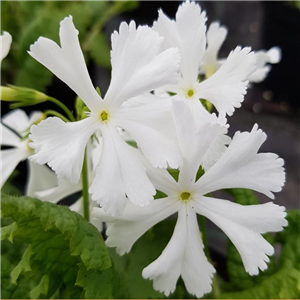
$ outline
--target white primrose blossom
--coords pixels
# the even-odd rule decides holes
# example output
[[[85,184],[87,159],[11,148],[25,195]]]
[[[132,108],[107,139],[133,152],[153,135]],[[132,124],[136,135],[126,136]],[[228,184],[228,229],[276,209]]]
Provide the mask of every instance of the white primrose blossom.
[[[175,94],[183,100],[187,101],[196,118],[201,118],[208,113],[199,100],[204,99],[212,103],[221,115],[232,115],[235,109],[240,107],[245,95],[248,83],[247,79],[249,75],[255,71],[256,67],[254,55],[249,47],[243,49],[239,46],[231,52],[226,60],[216,72],[206,80],[199,81],[198,76],[198,70],[204,56],[206,44],[206,16],[205,12],[201,12],[200,6],[193,2],[184,2],[178,9],[176,16],[176,20],[171,20],[160,10],[158,20],[154,22],[153,29],[165,38],[164,43],[164,47],[178,47],[181,56],[180,69],[180,84],[167,86],[164,90]]]
[[[206,37],[207,37],[207,47],[204,54],[200,64],[199,74],[204,74],[207,78],[211,76],[224,64],[226,60],[218,58],[218,53],[222,45],[226,38],[228,30],[225,26],[221,26],[219,22],[212,22],[209,27]],[[281,49],[278,47],[273,47],[267,51],[265,50],[261,50],[254,52],[256,62],[257,70],[248,76],[248,82],[258,83],[263,81],[271,70],[271,66],[268,64],[276,64],[280,62],[281,58]]]
[[[2,35],[0,37],[0,47],[1,45],[0,52],[0,62],[8,55],[11,45],[12,41],[12,37],[9,33],[4,31]]]
[[[25,160],[35,152],[28,145],[30,141],[28,137],[30,126],[35,123],[40,121],[43,117],[43,112],[35,111],[31,113],[29,118],[24,111],[20,109],[16,109],[2,117],[2,123],[0,124],[1,132],[1,146],[5,146],[12,147],[1,150],[2,169],[1,180],[1,188],[20,162]],[[55,184],[55,174],[46,166],[37,164],[33,162],[29,161],[29,172],[28,181],[26,187],[26,195],[34,197],[36,191],[40,189],[46,189]]]
[[[146,174],[144,168],[133,153],[133,149],[124,142],[117,130],[119,127],[127,131],[137,143],[144,154],[155,167],[174,167],[181,163],[181,156],[175,134],[175,129],[164,125],[173,122],[168,103],[157,101],[141,105],[131,105],[127,100],[144,94],[168,84],[176,84],[179,61],[178,49],[170,48],[162,52],[162,44],[164,39],[147,26],[141,26],[137,28],[133,20],[129,25],[124,22],[120,25],[119,32],[112,33],[112,49],[111,53],[112,75],[111,83],[103,100],[94,88],[88,73],[78,39],[78,33],[70,16],[64,19],[60,25],[60,47],[50,39],[40,37],[36,43],[30,47],[30,55],[42,64],[74,90],[90,110],[88,117],[78,122],[66,123],[56,117],[50,118],[31,128],[31,146],[37,153],[31,157],[35,162],[42,164],[46,163],[61,177],[66,177],[73,183],[77,183],[80,178],[85,148],[92,134],[100,132],[103,138],[103,147],[99,167],[96,171],[96,175],[89,190],[94,200],[110,213],[114,215],[121,213],[124,208],[127,196],[134,205],[144,206],[149,204],[155,193],[155,189]]]
[[[178,183],[166,170],[154,168],[144,160],[148,175],[154,184],[156,189],[165,193],[167,197],[152,201],[149,206],[142,208],[136,207],[128,202],[123,214],[117,218],[112,217],[99,208],[94,208],[93,217],[107,222],[107,246],[116,248],[119,255],[129,252],[135,241],[154,225],[173,214],[177,212],[178,218],[174,231],[169,243],[158,258],[143,270],[142,274],[144,278],[152,279],[154,288],[168,295],[175,290],[178,277],[182,277],[188,292],[199,297],[211,291],[212,279],[215,269],[208,261],[203,250],[203,245],[197,222],[197,214],[205,216],[222,229],[231,240],[239,252],[246,270],[251,275],[256,275],[259,271],[267,269],[268,256],[274,253],[273,247],[262,237],[262,233],[281,231],[283,226],[287,226],[285,208],[271,203],[245,206],[228,201],[205,196],[207,194],[217,190],[229,188],[248,188],[262,193],[273,199],[273,192],[280,192],[285,180],[285,173],[283,167],[283,160],[273,153],[257,153],[261,145],[266,139],[266,135],[255,125],[251,132],[236,132],[228,148],[216,163],[201,177],[195,182],[197,172],[202,163],[203,156],[218,135],[222,134],[223,128],[217,124],[203,124],[200,128],[195,124],[190,110],[186,104],[181,101],[174,100],[172,104],[174,118],[180,146],[183,156],[183,164],[180,168]]]

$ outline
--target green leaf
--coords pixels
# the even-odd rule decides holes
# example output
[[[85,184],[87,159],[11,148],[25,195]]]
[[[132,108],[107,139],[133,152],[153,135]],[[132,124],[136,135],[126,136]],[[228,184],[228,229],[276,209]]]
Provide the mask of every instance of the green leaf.
[[[17,227],[18,227],[16,222],[13,223],[7,226],[1,228],[1,240],[7,239],[12,243],[13,243],[13,239],[14,233],[17,229]]]
[[[300,272],[295,269],[282,269],[277,272],[271,276],[265,279],[260,283],[249,289],[241,291],[242,292],[225,293],[221,295],[221,298],[226,299],[289,299],[297,299],[300,295]]]
[[[42,278],[40,282],[30,293],[31,300],[32,299],[36,299],[40,297],[40,295],[47,295],[49,286],[49,277],[46,273]]]
[[[27,282],[31,287],[31,296],[35,298],[37,294],[44,295],[48,298],[56,294],[58,298],[78,298],[82,295],[91,298],[104,298],[113,296],[113,284],[114,274],[109,254],[101,235],[96,228],[85,220],[78,214],[71,211],[67,207],[59,206],[27,197],[16,198],[3,194],[1,202],[2,216],[11,218],[17,225],[14,231],[14,240],[20,241],[28,247],[19,263],[14,268],[11,274],[13,282],[18,283],[14,290],[7,288],[7,293],[15,292]],[[101,281],[89,280],[81,281],[76,287],[77,277],[85,272],[92,274]],[[6,255],[11,257],[7,250]]]
[[[11,279],[12,283],[17,284],[17,280],[19,276],[22,272],[26,272],[31,271],[30,263],[30,259],[32,254],[32,247],[30,244],[24,253],[22,258],[18,265],[12,270],[11,275]]]

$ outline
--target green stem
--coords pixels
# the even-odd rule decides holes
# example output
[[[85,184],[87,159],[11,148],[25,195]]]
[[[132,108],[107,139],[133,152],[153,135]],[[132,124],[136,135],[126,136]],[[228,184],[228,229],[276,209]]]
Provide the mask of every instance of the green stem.
[[[84,160],[82,170],[82,189],[83,203],[84,217],[88,222],[89,220],[89,195],[88,190],[89,186],[88,175],[87,155],[86,150],[85,149]]]
[[[51,115],[56,116],[66,122],[70,122],[70,120],[61,114],[53,110],[48,110],[44,112],[45,116],[47,116]]]
[[[71,112],[68,108],[68,107],[63,104],[63,103],[56,99],[52,97],[48,96],[47,100],[55,104],[61,108],[67,115],[70,121],[71,120],[73,122],[77,121],[76,120],[72,113]]]
[[[216,299],[220,299],[221,294],[221,290],[219,284],[218,275],[215,273],[213,278],[212,287],[213,298]]]

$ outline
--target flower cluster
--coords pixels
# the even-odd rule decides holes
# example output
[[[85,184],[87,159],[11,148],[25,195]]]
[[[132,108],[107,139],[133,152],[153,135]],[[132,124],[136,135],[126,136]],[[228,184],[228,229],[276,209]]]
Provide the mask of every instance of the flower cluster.
[[[3,119],[4,124],[20,133],[19,139],[3,125],[3,144],[17,147],[3,151],[4,161],[11,166],[3,178],[4,182],[18,162],[30,156],[31,163],[35,165],[47,165],[58,175],[58,181],[51,186],[35,189],[35,195],[45,201],[57,202],[67,195],[81,190],[82,171],[87,154],[89,189],[93,222],[107,222],[107,246],[116,248],[120,255],[129,252],[134,243],[151,227],[172,215],[177,214],[177,221],[172,237],[161,255],[143,270],[142,277],[153,280],[154,288],[168,295],[175,290],[177,280],[181,276],[188,291],[198,297],[211,291],[212,279],[215,269],[204,254],[201,236],[197,221],[197,214],[207,217],[224,231],[239,251],[246,270],[251,276],[267,268],[268,257],[274,253],[273,247],[262,237],[262,233],[280,231],[286,224],[284,208],[271,202],[260,205],[243,206],[230,201],[211,197],[213,191],[230,188],[247,188],[264,194],[273,200],[273,192],[280,192],[285,180],[283,160],[273,153],[257,153],[267,135],[255,124],[250,132],[236,132],[232,139],[227,134],[228,126],[226,116],[234,113],[235,109],[240,107],[250,82],[258,82],[264,79],[270,70],[268,63],[277,63],[280,59],[280,50],[274,47],[268,51],[252,52],[250,48],[238,46],[224,59],[218,59],[218,52],[227,35],[227,29],[214,21],[206,31],[206,14],[195,2],[185,2],[179,6],[175,20],[171,19],[161,11],[152,28],[145,26],[136,26],[135,22],[121,23],[119,30],[111,35],[111,82],[106,94],[102,99],[90,79],[78,39],[78,33],[70,15],[60,23],[60,46],[50,39],[41,37],[30,48],[29,54],[69,86],[82,100],[87,108],[86,116],[79,121],[67,122],[58,117],[50,117],[37,123],[36,115],[26,122],[26,130],[31,125],[29,138],[24,128],[15,128],[8,117]],[[179,171],[178,181],[171,176],[170,169],[175,169]],[[153,200],[158,191],[163,192],[166,197]],[[75,211],[82,211],[80,204],[76,204]],[[216,113],[210,113],[212,107],[216,108]]]

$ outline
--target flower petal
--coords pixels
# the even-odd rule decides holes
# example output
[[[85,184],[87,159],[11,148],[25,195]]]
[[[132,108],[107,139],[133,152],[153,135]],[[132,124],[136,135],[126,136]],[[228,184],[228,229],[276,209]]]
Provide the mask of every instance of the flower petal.
[[[224,128],[218,124],[203,123],[200,127],[197,127],[192,114],[192,113],[184,101],[178,101],[174,99],[172,103],[172,111],[180,147],[183,155],[184,161],[183,165],[181,166],[179,178],[179,184],[184,188],[188,188],[192,182],[194,183],[197,172],[207,150],[216,137],[224,132]]]
[[[58,184],[57,183],[57,177],[54,172],[49,169],[46,165],[40,165],[28,160],[29,170],[28,178],[29,178],[27,183],[26,186],[26,195],[32,197],[36,197],[35,193],[41,190],[45,190],[53,187]]]
[[[201,197],[195,204],[195,208],[198,213],[207,217],[224,231],[231,240],[241,255],[246,271],[251,275],[258,275],[259,269],[264,270],[267,268],[266,262],[270,261],[267,255],[272,255],[274,251],[273,247],[260,235],[267,232],[277,232],[282,230],[284,226],[287,226],[287,222],[285,219],[286,213],[284,212],[285,208],[271,203],[271,202],[259,205],[251,205],[245,206],[228,201],[214,198]]]
[[[156,192],[152,184],[147,176],[144,168],[135,153],[133,148],[127,144],[120,136],[116,128],[112,127],[108,124],[102,131],[103,139],[103,147],[99,165],[97,169],[95,178],[89,190],[92,195],[92,199],[102,206],[104,210],[115,216],[116,215],[122,213],[125,207],[126,199],[125,194],[134,205],[143,206],[149,204]]]
[[[248,78],[249,82],[253,82],[258,83],[264,80],[268,74],[271,69],[271,66],[266,64],[268,63],[273,64],[279,63],[281,59],[281,49],[278,47],[273,47],[267,51],[263,50],[262,50],[255,52],[255,57],[257,61],[257,70],[251,74]]]
[[[11,130],[5,126],[1,123],[0,122],[0,127],[1,137],[0,135],[1,140],[0,143],[1,145],[12,146],[18,147],[19,146],[21,142],[21,138]]]
[[[31,124],[27,115],[24,110],[19,109],[15,109],[6,114],[2,119],[2,123],[4,124],[13,130],[20,135],[23,136],[27,134],[29,130],[29,128]]]
[[[44,114],[42,112],[38,111],[33,111],[29,116],[29,121],[30,125],[32,125],[36,122],[40,121],[44,118]]]
[[[191,84],[197,80],[198,74],[198,68],[205,50],[206,43],[205,34],[206,28],[205,24],[207,19],[205,12],[201,12],[200,6],[194,2],[186,2],[180,5],[176,14],[176,22],[172,21],[160,10],[158,20],[154,24],[153,28],[165,38],[165,43],[166,47],[178,47],[180,52],[181,58],[180,70],[185,80]]]
[[[212,22],[209,27],[207,33],[207,48],[204,55],[207,56],[212,56],[216,58],[214,59],[217,59],[217,55],[222,45],[226,38],[228,31],[226,27],[225,26],[221,26],[219,22]]]
[[[255,60],[253,51],[250,53],[251,48],[247,47],[242,49],[239,45],[235,50],[230,53],[227,59],[221,67],[210,77],[199,84],[197,88],[197,93],[200,98],[204,98],[214,104],[219,113],[225,113],[231,116],[236,108],[241,106],[241,102],[244,100],[244,96],[246,92],[248,81],[246,81],[249,75],[255,71],[256,67]]]
[[[91,110],[98,110],[102,103],[101,98],[96,91],[89,76],[88,72],[80,46],[78,38],[78,32],[75,27],[72,20],[72,15],[64,19],[60,24],[60,29],[59,33],[60,37],[61,48],[53,41],[44,37],[40,37],[30,48],[29,54],[47,68],[61,80],[67,84],[85,103]]]
[[[2,150],[1,151],[2,169],[1,184],[1,188],[14,170],[19,163],[24,160],[28,157],[28,152],[27,152],[25,147],[20,147],[18,148]]]
[[[39,164],[48,164],[56,173],[60,177],[66,177],[73,183],[78,183],[80,176],[82,167],[85,148],[91,135],[99,128],[100,122],[95,118],[89,117],[81,121],[70,123],[65,123],[60,119],[55,117],[51,117],[31,127],[31,134],[29,137],[32,142],[30,145],[37,153],[30,157],[30,159]]]
[[[178,217],[177,221],[172,237],[160,256],[143,270],[142,275],[145,279],[149,279],[153,280],[153,285],[154,289],[165,293],[166,297],[175,290],[177,281],[181,273],[183,258],[184,255],[187,237],[187,224],[186,207],[183,204],[178,212]]]
[[[219,22],[212,22],[209,27],[207,31],[206,38],[207,36],[207,47],[203,56],[201,63],[200,73],[213,75],[210,73],[214,73],[220,66],[220,64],[217,59],[218,57],[218,53],[222,45],[226,38],[228,32],[226,27],[225,26],[221,26]]]
[[[129,25],[123,21],[120,26],[119,33],[115,31],[112,36],[112,49],[111,53],[112,73],[112,78],[111,83],[105,98],[106,103],[114,103],[115,106],[119,106],[125,101],[136,96],[146,93],[168,84],[173,84],[177,83],[177,74],[179,66],[179,56],[178,49],[170,48],[161,53],[161,46],[164,39],[147,26],[140,26],[136,29],[134,20]]]
[[[143,208],[134,206],[128,200],[122,215],[116,218],[113,217],[108,214],[101,208],[94,208],[92,214],[92,219],[97,219],[107,223],[107,232],[108,238],[106,241],[106,245],[110,247],[116,247],[117,252],[121,255],[130,251],[131,248],[138,238],[142,236],[147,230],[162,220],[175,213],[178,208],[178,202],[174,201],[174,199],[165,198],[152,201],[148,206]]]
[[[131,102],[123,104],[120,109],[114,116],[115,117],[114,124],[126,130],[129,134],[137,143],[143,153],[154,167],[165,168],[169,166],[176,169],[182,161],[182,159],[176,135],[174,124],[171,112],[171,101],[168,99],[161,99],[150,94],[142,98],[147,100],[149,97],[152,101],[145,104],[137,105],[133,106]]]
[[[4,31],[2,35],[0,37],[0,62],[6,57],[9,52],[12,41],[12,39],[11,35],[7,32]]]
[[[275,154],[271,153],[261,153],[257,154],[258,149],[266,139],[266,134],[255,124],[251,132],[236,133],[227,149],[220,159],[200,178],[196,184],[198,191],[203,195],[210,192],[225,188],[248,188],[260,192],[273,199],[274,197],[273,192],[279,192],[284,184],[285,178],[285,174],[283,166],[284,161]]]
[[[43,201],[52,202],[52,203],[56,203],[64,198],[82,190],[82,184],[80,180],[77,184],[72,184],[68,179],[64,178],[58,178],[56,184],[51,187],[52,188],[49,187],[44,189],[40,188],[39,190],[35,192],[35,197]]]
[[[204,246],[201,238],[198,224],[196,215],[193,209],[189,206],[187,214],[187,237],[185,245],[185,251],[182,264],[182,268],[181,275],[184,281],[186,288],[188,292],[195,295],[199,298],[205,294],[210,292],[212,288],[212,278],[215,271],[214,267],[210,264],[203,250]]]

